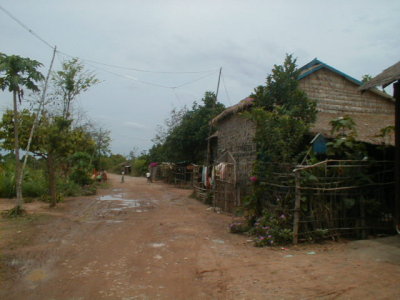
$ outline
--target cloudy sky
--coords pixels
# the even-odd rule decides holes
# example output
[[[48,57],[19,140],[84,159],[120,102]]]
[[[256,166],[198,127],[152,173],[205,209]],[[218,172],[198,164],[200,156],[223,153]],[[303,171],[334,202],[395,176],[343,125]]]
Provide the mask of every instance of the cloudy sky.
[[[254,0],[147,0],[56,0],[0,0],[0,6],[14,16],[22,25],[0,10],[0,52],[28,57],[40,61],[48,68],[53,50],[36,36],[57,48],[56,69],[61,61],[74,57],[80,58],[87,68],[95,72],[101,83],[79,97],[77,107],[99,126],[111,131],[113,153],[128,154],[131,149],[145,150],[151,147],[157,124],[162,124],[169,115],[172,108],[190,107],[194,101],[200,101],[206,91],[216,91],[219,67],[223,68],[218,100],[228,106],[234,104],[251,93],[256,86],[263,84],[273,65],[282,63],[286,53],[294,53],[299,67],[316,58],[358,79],[365,74],[375,75],[400,60],[400,36],[396,31],[400,24],[400,0],[333,0],[329,1],[315,0],[258,1]],[[0,112],[11,106],[10,94],[0,92]],[[22,26],[29,27],[37,36],[33,35]]]

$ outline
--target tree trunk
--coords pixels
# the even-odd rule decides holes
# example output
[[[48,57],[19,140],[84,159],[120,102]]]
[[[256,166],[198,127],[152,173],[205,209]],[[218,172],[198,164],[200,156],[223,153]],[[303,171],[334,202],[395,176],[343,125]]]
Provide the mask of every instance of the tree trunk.
[[[13,92],[14,124],[14,137],[15,143],[14,141],[15,163],[15,167],[16,189],[16,207],[18,210],[22,210],[23,206],[22,187],[22,175],[23,177],[20,159],[19,146],[19,120],[17,102],[17,92],[15,91]]]
[[[56,175],[55,158],[53,153],[49,153],[47,158],[48,176],[49,189],[50,199],[50,207],[55,207],[57,203],[57,199],[56,180]]]

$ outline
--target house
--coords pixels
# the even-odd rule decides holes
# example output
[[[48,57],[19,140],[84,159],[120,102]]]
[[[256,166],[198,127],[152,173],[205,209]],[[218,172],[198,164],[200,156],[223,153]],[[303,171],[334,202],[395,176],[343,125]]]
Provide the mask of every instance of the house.
[[[395,103],[393,98],[389,95],[376,89],[372,89],[362,94],[359,89],[362,84],[362,82],[314,58],[311,62],[300,68],[299,85],[309,98],[315,100],[317,104],[317,118],[311,130],[316,133],[320,133],[329,138],[331,127],[329,123],[331,120],[341,116],[348,115],[355,121],[358,135],[357,140],[373,144],[380,144],[385,141],[377,137],[383,127],[394,126],[394,115]],[[387,143],[394,145],[394,136],[387,141]]]
[[[378,137],[381,128],[394,125],[394,116],[395,102],[391,96],[374,88],[361,94],[359,89],[362,82],[318,60],[314,59],[300,69],[299,84],[301,89],[306,92],[309,98],[315,100],[317,105],[317,118],[311,130],[315,134],[321,134],[326,137],[331,137],[331,127],[329,123],[331,120],[348,114],[355,122],[359,141],[377,145],[384,143],[383,139]],[[252,121],[244,117],[240,113],[249,109],[254,105],[253,98],[247,98],[228,108],[212,120],[212,125],[218,130],[210,139],[210,143],[215,148],[210,151],[213,155],[212,162],[217,163],[227,163],[235,165],[235,196],[233,200],[236,206],[241,205],[241,200],[248,190],[249,186],[249,179],[256,156],[256,146],[253,140],[255,133],[255,126]],[[216,194],[216,202],[227,202],[227,199],[219,200]],[[394,139],[390,139],[385,143],[394,144]],[[226,187],[220,188],[222,197]],[[228,205],[224,207],[233,207]]]

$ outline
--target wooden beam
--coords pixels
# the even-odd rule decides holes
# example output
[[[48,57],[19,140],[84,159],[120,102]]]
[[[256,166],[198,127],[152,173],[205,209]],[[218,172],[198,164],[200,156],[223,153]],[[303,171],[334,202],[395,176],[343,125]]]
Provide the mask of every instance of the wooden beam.
[[[394,220],[397,227],[400,223],[400,80],[399,80],[393,84],[394,89],[394,93],[393,95],[395,99],[395,195],[394,216]]]

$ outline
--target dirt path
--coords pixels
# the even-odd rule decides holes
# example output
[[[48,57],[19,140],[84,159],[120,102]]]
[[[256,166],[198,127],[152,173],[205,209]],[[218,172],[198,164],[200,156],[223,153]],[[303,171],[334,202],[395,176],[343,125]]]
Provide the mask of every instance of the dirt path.
[[[145,179],[126,177],[124,183],[119,183],[119,176],[111,176],[112,188],[100,191],[101,195],[68,200],[57,208],[50,211],[44,204],[32,203],[27,208],[43,214],[28,227],[21,224],[17,226],[3,227],[0,246],[3,253],[0,259],[6,268],[2,273],[3,282],[0,291],[0,299],[52,299],[56,300],[127,299],[400,299],[400,237],[342,244],[311,245],[288,248],[256,248],[244,237],[228,233],[227,227],[231,217],[215,213],[199,202],[188,197],[192,191],[178,189],[159,183],[147,184]],[[0,200],[0,210],[12,204],[7,200]]]

